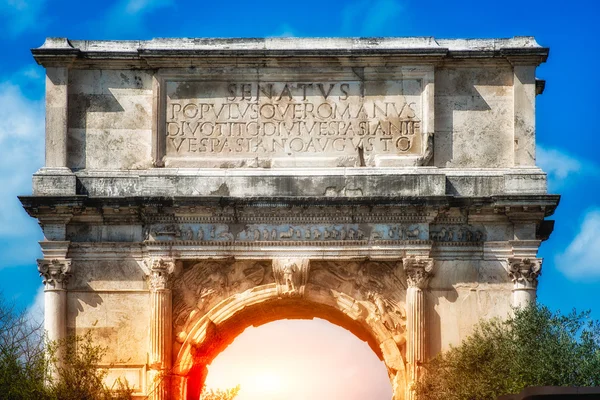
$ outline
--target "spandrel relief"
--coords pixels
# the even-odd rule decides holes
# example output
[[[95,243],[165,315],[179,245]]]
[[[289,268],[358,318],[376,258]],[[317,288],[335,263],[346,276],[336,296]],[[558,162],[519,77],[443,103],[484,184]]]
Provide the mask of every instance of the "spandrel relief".
[[[395,342],[400,346],[404,343],[406,322],[405,303],[406,287],[403,283],[403,271],[397,267],[397,262],[353,261],[346,262],[328,261],[313,261],[309,282],[314,285],[328,288],[333,291],[345,294],[359,301],[361,306],[367,311],[364,318],[374,318],[383,324],[393,337]]]
[[[225,298],[234,294],[242,292],[255,286],[273,281],[269,263],[265,261],[203,261],[198,263],[185,265],[182,272],[173,283],[173,323],[176,331],[183,328],[192,314],[205,312]]]

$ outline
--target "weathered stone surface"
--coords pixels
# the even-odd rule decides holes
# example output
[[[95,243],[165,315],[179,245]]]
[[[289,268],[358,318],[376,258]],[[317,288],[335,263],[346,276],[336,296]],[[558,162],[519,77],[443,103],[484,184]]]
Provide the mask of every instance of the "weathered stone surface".
[[[467,337],[479,319],[504,315],[534,299],[541,266],[536,250],[547,237],[559,196],[547,195],[546,174],[535,166],[535,93],[540,93],[534,70],[549,54],[531,38],[518,37],[510,39],[444,40],[431,38],[309,39],[155,39],[148,41],[74,41],[52,38],[32,54],[47,70],[46,166],[33,176],[33,196],[20,198],[28,213],[39,220],[45,237],[39,266],[46,283],[46,327],[51,338],[91,331],[99,344],[110,347],[103,366],[111,365],[107,384],[124,375],[135,387],[138,398],[171,399],[197,398],[207,374],[206,366],[246,327],[286,318],[324,318],[347,329],[368,343],[388,368],[395,399],[410,399],[424,360]]]

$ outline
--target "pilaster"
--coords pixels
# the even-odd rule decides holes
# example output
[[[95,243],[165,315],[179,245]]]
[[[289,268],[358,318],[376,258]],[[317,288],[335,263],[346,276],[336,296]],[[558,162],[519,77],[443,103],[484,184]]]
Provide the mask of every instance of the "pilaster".
[[[429,258],[420,258],[410,257],[403,259],[403,267],[407,277],[407,292],[406,297],[407,319],[407,340],[406,355],[408,367],[409,383],[407,390],[406,399],[411,400],[416,398],[415,393],[415,385],[419,378],[420,372],[420,365],[425,361],[425,308],[423,291],[427,286],[433,270],[433,259]]]
[[[523,65],[518,63],[514,63],[514,100],[514,144],[515,148],[514,157],[514,166],[535,166],[535,98],[536,94],[535,65]]]
[[[149,391],[150,398],[154,400],[167,400],[169,396],[169,375],[171,366],[172,324],[172,306],[171,277],[175,269],[175,261],[169,258],[159,258],[150,260],[147,264],[150,270],[148,277],[148,284],[150,291],[151,318],[150,325],[150,344],[149,365],[151,386]]]
[[[71,263],[71,259],[66,258],[69,246],[69,242],[63,241],[44,241],[40,243],[44,257],[45,258],[37,260],[38,269],[44,285],[44,328],[47,339],[51,342],[59,343],[65,340],[67,336],[67,284],[72,272]],[[62,346],[57,347],[56,362],[56,367],[61,366],[63,351]],[[51,374],[55,375],[56,369],[52,368]]]
[[[62,168],[67,167],[67,124],[68,102],[68,67],[48,67],[46,70],[46,161],[45,166],[51,168]]]

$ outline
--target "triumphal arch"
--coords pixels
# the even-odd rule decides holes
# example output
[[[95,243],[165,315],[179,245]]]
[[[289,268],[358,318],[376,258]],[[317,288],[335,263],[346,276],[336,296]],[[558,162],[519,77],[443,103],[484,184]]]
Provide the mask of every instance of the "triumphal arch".
[[[546,174],[535,165],[535,99],[545,86],[534,74],[549,52],[530,37],[476,40],[443,40],[425,37],[372,39],[156,39],[148,41],[74,41],[54,37],[32,51],[37,62],[46,68],[46,162],[33,177],[33,195],[20,198],[27,212],[38,220],[44,232],[39,270],[45,284],[45,326],[51,340],[91,331],[97,342],[110,348],[102,366],[111,367],[107,382],[124,375],[141,398],[184,400],[197,398],[207,374],[206,365],[247,327],[281,319],[320,317],[345,328],[367,342],[386,365],[396,400],[413,398],[413,386],[427,358],[463,340],[479,319],[507,315],[513,307],[534,301],[541,265],[537,250],[553,229],[550,217],[558,203],[558,196],[547,194]]]

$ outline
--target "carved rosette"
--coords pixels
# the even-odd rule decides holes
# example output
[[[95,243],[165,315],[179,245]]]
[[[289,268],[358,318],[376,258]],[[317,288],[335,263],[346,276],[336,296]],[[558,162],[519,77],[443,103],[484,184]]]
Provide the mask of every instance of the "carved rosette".
[[[277,291],[279,296],[303,296],[308,279],[310,266],[310,260],[297,258],[293,259],[285,258],[277,258],[272,261],[273,274],[277,285]]]
[[[403,264],[404,270],[407,276],[407,281],[408,287],[415,287],[421,289],[426,288],[428,281],[432,275],[433,267],[433,259],[429,258],[417,258],[411,257],[409,258],[403,258]]]
[[[510,258],[508,261],[508,273],[511,279],[514,284],[515,288],[532,289],[537,289],[538,279],[541,274],[542,264],[543,259],[517,258]]]
[[[55,259],[49,260],[45,259],[41,259],[37,260],[39,273],[42,278],[46,289],[66,289],[66,286],[71,275],[71,259]]]
[[[148,277],[149,288],[154,291],[170,289],[169,288],[172,274],[175,269],[175,262],[171,259],[156,258],[146,263],[150,270]]]

